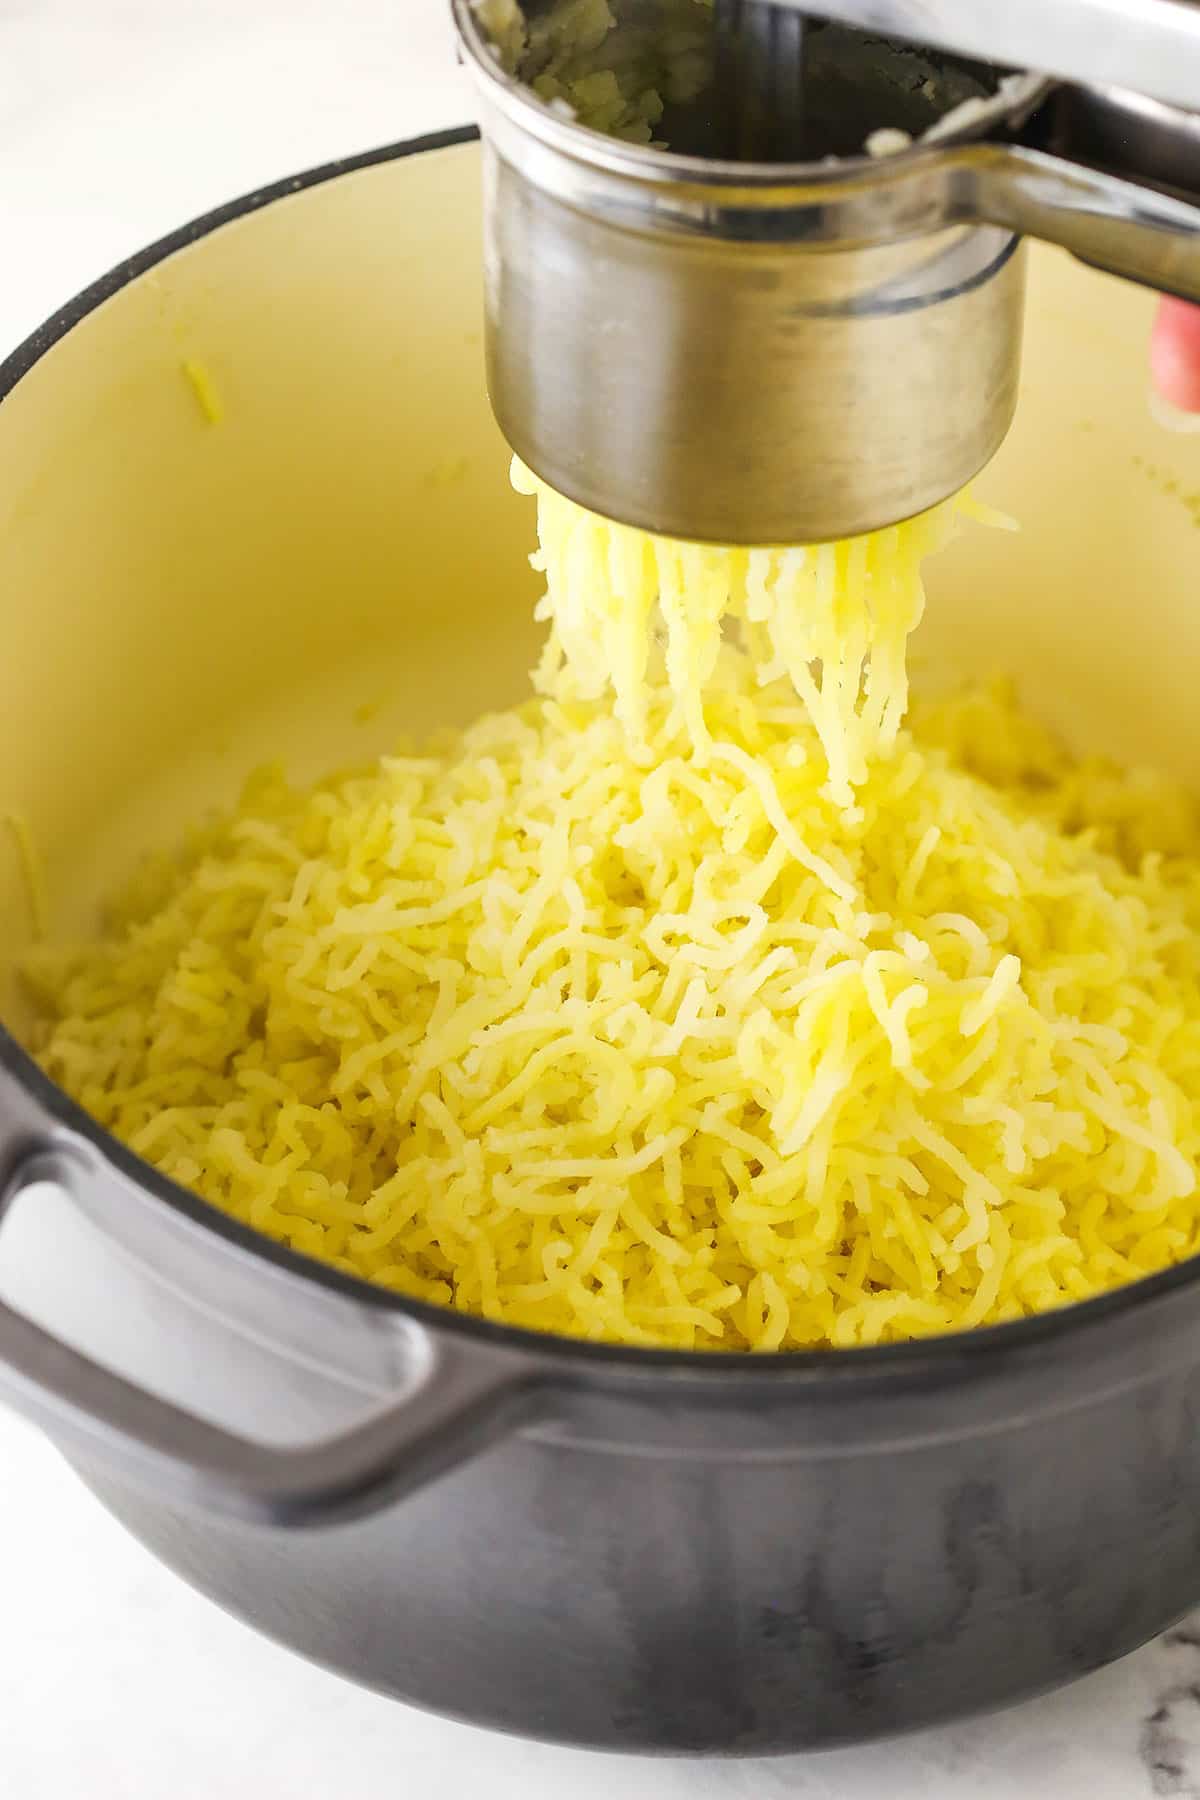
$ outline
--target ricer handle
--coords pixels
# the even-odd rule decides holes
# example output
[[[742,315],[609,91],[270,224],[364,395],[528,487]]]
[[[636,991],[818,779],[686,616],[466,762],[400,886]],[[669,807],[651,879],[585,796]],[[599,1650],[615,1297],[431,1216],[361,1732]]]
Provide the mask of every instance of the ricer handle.
[[[959,168],[970,171],[969,216],[1061,245],[1087,264],[1186,299],[1200,302],[1200,115],[1130,94],[1066,87],[1056,89],[1015,141],[985,141],[959,150]]]
[[[1196,0],[815,0],[775,0],[814,15],[987,62],[1024,70],[1034,70],[1068,81],[1095,87],[1119,87],[1185,107],[1200,106],[1200,3]]]

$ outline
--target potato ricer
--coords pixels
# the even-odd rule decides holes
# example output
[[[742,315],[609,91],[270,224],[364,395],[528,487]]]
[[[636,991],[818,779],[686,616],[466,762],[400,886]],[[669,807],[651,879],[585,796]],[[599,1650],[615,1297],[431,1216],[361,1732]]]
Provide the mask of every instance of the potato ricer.
[[[1024,301],[1023,235],[1054,242],[1101,270],[1200,301],[1200,5],[1194,0],[822,0],[819,16],[781,0],[691,0],[709,48],[691,99],[653,121],[653,142],[627,142],[588,125],[585,111],[525,78],[518,49],[506,57],[480,0],[452,0],[463,57],[476,80],[484,145],[487,339],[490,394],[499,424],[518,455],[554,488],[608,517],[687,539],[740,543],[818,542],[884,526],[932,505],[969,482],[1000,445],[1015,409]],[[623,19],[647,32],[660,8],[667,55],[682,0],[609,0],[616,67]]]

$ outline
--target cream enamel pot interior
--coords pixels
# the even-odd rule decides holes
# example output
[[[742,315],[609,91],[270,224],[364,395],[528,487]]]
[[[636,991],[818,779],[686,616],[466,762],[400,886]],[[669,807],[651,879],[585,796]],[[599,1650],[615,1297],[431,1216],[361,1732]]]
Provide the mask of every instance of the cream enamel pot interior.
[[[258,1241],[158,1178],[89,1125],[17,1048],[26,1024],[12,971],[31,935],[30,894],[13,838],[0,851],[5,1037],[0,1045],[0,1156],[7,1206],[0,1238],[0,1390],[42,1423],[114,1514],[197,1587],[282,1641],[385,1692],[504,1728],[610,1748],[751,1752],[846,1742],[1013,1700],[1119,1656],[1200,1600],[1200,1272],[1194,1264],[1055,1317],[910,1348],[754,1359],[609,1351],[480,1326],[374,1292]],[[44,862],[52,934],[83,926],[139,849],[163,843],[269,756],[306,776],[519,695],[535,651],[528,505],[512,496],[482,374],[478,150],[460,133],[318,173],[228,208],[117,271],[18,350],[0,375],[0,587],[5,663],[0,810],[26,819]],[[1014,432],[978,491],[1022,521],[1017,537],[973,532],[936,565],[918,656],[930,679],[959,668],[1015,673],[1030,704],[1076,737],[1200,780],[1195,694],[1200,673],[1200,438],[1169,437],[1150,420],[1144,376],[1151,298],[1047,252],[1034,254],[1023,395]]]

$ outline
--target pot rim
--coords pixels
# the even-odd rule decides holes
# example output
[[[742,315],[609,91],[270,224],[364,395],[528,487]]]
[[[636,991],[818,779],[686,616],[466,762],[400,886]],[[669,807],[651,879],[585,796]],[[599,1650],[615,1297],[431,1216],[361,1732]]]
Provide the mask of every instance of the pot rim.
[[[889,1375],[908,1380],[925,1371],[949,1374],[1025,1351],[1136,1312],[1200,1284],[1200,1254],[1092,1298],[1013,1322],[888,1344],[771,1352],[759,1356],[742,1351],[660,1349],[602,1343],[500,1324],[390,1292],[287,1248],[242,1224],[162,1174],[101,1127],[50,1079],[0,1020],[0,1067],[48,1120],[84,1142],[126,1180],[203,1231],[279,1271],[362,1306],[488,1346],[524,1350],[555,1364],[649,1374],[657,1370],[712,1381],[858,1376],[876,1381]],[[192,220],[121,262],[58,309],[0,362],[0,406],[47,353],[92,312],[163,261],[225,226],[308,189],[411,156],[478,143],[478,127],[464,125],[404,140],[320,165],[255,189]]]

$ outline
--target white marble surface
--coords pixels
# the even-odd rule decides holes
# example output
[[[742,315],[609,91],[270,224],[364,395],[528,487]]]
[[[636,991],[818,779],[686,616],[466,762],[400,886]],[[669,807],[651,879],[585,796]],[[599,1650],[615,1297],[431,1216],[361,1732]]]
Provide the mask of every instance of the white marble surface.
[[[0,1413],[0,1793],[10,1800],[211,1800],[215,1794],[277,1800],[388,1796],[435,1800],[485,1788],[492,1800],[585,1800],[618,1794],[625,1800],[768,1800],[788,1795],[819,1800],[1017,1800],[1134,1800],[1138,1796],[1200,1796],[1200,1643],[1178,1633],[1074,1689],[1007,1715],[872,1750],[756,1764],[618,1762],[487,1736],[401,1708],[348,1686],[264,1642],[185,1589],[113,1524],[34,1433]],[[440,0],[0,0],[0,355],[93,276],[182,220],[268,179],[376,143],[460,121],[469,110]]]

